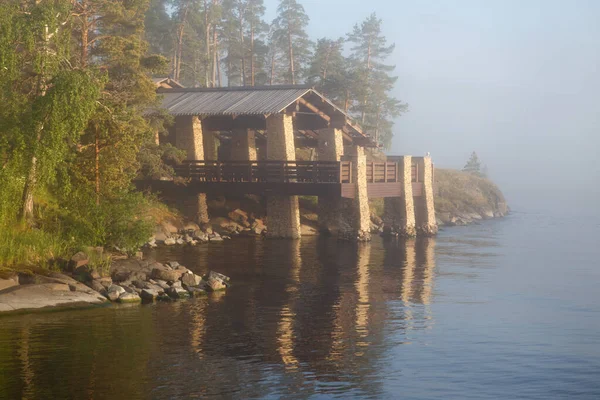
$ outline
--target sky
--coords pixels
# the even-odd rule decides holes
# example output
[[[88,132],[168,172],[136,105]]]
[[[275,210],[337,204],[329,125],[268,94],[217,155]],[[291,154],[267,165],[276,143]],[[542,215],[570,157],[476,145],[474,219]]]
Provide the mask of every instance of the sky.
[[[388,63],[396,66],[397,84],[393,95],[409,104],[409,111],[396,120],[391,154],[422,155],[429,151],[437,167],[462,168],[472,151],[476,151],[482,162],[487,165],[490,176],[501,188],[514,210],[548,210],[579,214],[589,211],[600,213],[600,165],[597,160],[600,149],[600,0],[411,0],[300,0],[310,18],[309,33],[312,38],[343,36],[374,11],[382,20],[384,35],[397,46]],[[277,0],[265,0],[268,20],[275,16]]]

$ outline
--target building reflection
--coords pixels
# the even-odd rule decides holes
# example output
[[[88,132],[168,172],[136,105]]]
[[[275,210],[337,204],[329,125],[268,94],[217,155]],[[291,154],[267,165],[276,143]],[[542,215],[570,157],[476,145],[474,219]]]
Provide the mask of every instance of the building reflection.
[[[48,379],[39,379],[50,371],[66,380],[65,388],[78,387],[75,398],[106,397],[107,384],[122,383],[124,393],[140,398],[186,398],[202,396],[218,396],[230,398],[283,397],[286,393],[273,393],[274,387],[283,388],[301,397],[331,393],[350,387],[358,394],[362,392],[375,396],[383,391],[379,378],[385,373],[382,367],[394,346],[401,345],[412,332],[430,327],[434,319],[429,306],[434,299],[435,263],[435,239],[399,240],[376,240],[366,246],[320,238],[304,238],[300,241],[257,241],[250,251],[218,246],[193,249],[196,253],[180,258],[185,265],[202,273],[212,268],[231,276],[235,286],[220,296],[213,295],[184,302],[164,303],[118,311],[111,309],[94,311],[97,320],[86,321],[84,330],[78,326],[78,317],[69,317],[59,327],[45,328],[40,316],[30,325],[19,323],[9,333],[18,345],[10,349],[0,347],[0,355],[14,361],[6,365],[18,366],[19,386],[0,379],[12,398],[48,393],[59,399],[65,391],[48,391],[42,386],[51,384]],[[58,340],[66,340],[74,364],[81,373],[77,374],[60,357],[31,357],[35,352],[46,351],[45,341],[56,345]],[[114,354],[119,354],[119,363],[114,362]]]

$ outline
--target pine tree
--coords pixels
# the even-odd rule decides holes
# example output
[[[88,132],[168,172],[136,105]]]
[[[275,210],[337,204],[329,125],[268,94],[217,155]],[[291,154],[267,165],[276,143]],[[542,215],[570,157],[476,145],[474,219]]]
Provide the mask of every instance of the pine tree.
[[[350,102],[350,89],[353,81],[349,61],[343,54],[344,39],[340,38],[336,40],[326,38],[318,39],[315,49],[308,71],[308,82],[341,107],[347,110]]]
[[[473,151],[469,159],[465,165],[462,170],[465,172],[471,173],[476,175],[481,176],[481,164],[479,159],[475,151]]]
[[[406,105],[391,96],[390,92],[398,78],[390,74],[396,67],[386,65],[385,60],[393,53],[394,45],[388,45],[386,38],[382,35],[381,28],[382,21],[373,14],[360,24],[355,25],[353,32],[349,34],[347,39],[351,44],[351,60],[355,78],[352,90],[352,96],[355,100],[352,105],[351,110],[358,115],[363,126],[376,140],[387,148],[391,143],[393,119],[406,110]]]
[[[166,66],[166,58],[146,56],[147,47],[143,37],[144,17],[149,0],[137,0],[126,2],[111,0],[79,0],[79,24],[75,37],[81,51],[74,63],[103,72],[106,83],[101,97],[79,145],[79,153],[74,161],[73,176],[82,185],[92,187],[98,205],[103,198],[109,199],[127,191],[139,168],[138,155],[141,145],[152,138],[152,130],[142,113],[155,101],[155,88],[148,75]]]
[[[277,50],[285,53],[288,65],[288,70],[285,77],[286,82],[294,85],[299,82],[304,73],[305,67],[310,57],[312,44],[308,37],[306,30],[309,21],[309,17],[305,12],[304,7],[295,0],[280,0],[277,12],[277,16],[273,22],[273,31],[272,35],[273,43]]]

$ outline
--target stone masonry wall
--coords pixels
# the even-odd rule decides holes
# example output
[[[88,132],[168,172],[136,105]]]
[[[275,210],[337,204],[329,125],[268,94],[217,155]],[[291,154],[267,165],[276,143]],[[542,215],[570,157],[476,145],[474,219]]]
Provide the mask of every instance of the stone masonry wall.
[[[246,129],[233,131],[233,134],[231,146],[231,159],[237,161],[253,161],[257,160],[257,154],[254,130]]]
[[[273,238],[300,238],[300,214],[299,209],[298,196],[269,195],[267,198],[267,236]],[[284,114],[273,114],[268,117],[266,122],[267,128],[267,160],[280,160],[295,161],[295,148],[292,116]]]
[[[436,234],[438,230],[435,214],[433,183],[433,179],[432,162],[430,157],[427,156],[422,158],[417,159],[419,170],[423,178],[423,193],[421,197],[414,198],[418,204],[415,204],[416,227],[418,235],[427,236],[432,236]]]
[[[338,195],[319,196],[318,201],[318,218],[319,230],[333,234],[337,234],[339,230],[340,211],[342,208],[342,198]],[[318,155],[318,161],[340,161],[344,151],[343,142],[343,135],[341,130],[332,128],[327,128],[318,131],[319,138]]]
[[[411,174],[412,156],[397,157],[389,158],[388,161],[397,162],[399,179],[402,184],[402,197],[392,197],[384,199],[384,223],[386,227],[386,233],[391,234],[398,234],[405,237],[411,237],[416,235],[415,220],[415,213],[412,190],[412,178]]]
[[[175,131],[176,135],[175,139],[176,147],[187,152],[187,160],[204,160],[204,141],[201,120],[196,116],[179,116],[175,118]],[[208,210],[206,200],[206,194],[202,193],[190,196],[184,200],[184,208],[188,218],[195,220],[199,224],[207,223],[209,221]]]
[[[370,213],[367,190],[366,167],[366,158],[363,147],[357,146],[352,146],[350,155],[353,169],[352,173],[355,180],[356,193],[354,199],[342,199],[342,207],[340,211],[340,227],[339,236],[344,239],[357,241],[366,241],[370,240]]]

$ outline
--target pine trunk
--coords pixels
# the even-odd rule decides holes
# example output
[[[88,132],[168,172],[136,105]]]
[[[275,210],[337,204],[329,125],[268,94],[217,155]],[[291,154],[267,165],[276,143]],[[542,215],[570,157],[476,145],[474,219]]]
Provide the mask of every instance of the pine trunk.
[[[288,25],[288,44],[289,48],[288,50],[290,67],[291,83],[293,85],[295,85],[295,75],[294,56],[293,49],[291,31],[291,29]]]
[[[250,66],[251,82],[251,86],[255,86],[255,73],[254,54],[255,49],[254,46],[254,27],[253,23],[251,23],[250,34]]]

